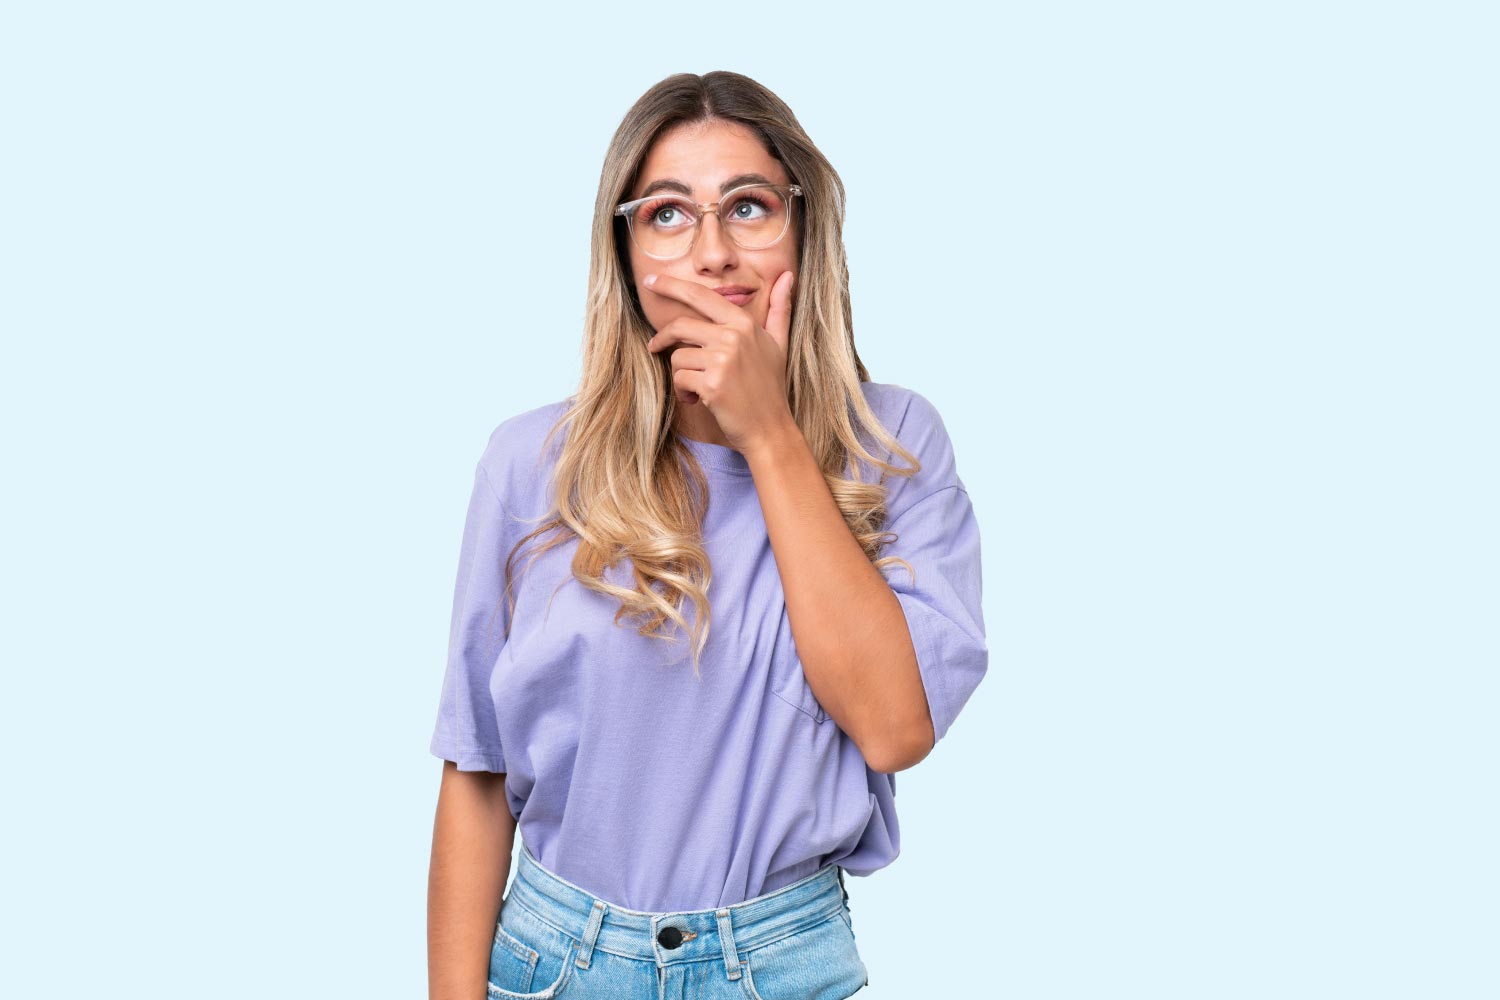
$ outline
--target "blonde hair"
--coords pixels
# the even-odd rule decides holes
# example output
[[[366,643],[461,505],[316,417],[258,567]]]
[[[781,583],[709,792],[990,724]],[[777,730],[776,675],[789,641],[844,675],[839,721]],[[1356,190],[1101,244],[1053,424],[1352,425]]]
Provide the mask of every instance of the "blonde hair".
[[[738,73],[673,74],[650,88],[625,114],[606,151],[595,205],[580,384],[568,408],[547,433],[546,442],[568,429],[553,472],[552,505],[544,523],[519,541],[505,562],[506,597],[513,612],[512,564],[525,541],[552,533],[530,558],[577,537],[571,573],[584,587],[620,600],[614,623],[629,616],[642,636],[676,641],[661,628],[669,621],[688,630],[681,606],[690,598],[697,610],[690,641],[694,674],[710,631],[709,590],[713,572],[701,537],[709,483],[695,456],[674,432],[676,406],[669,358],[645,347],[654,331],[643,314],[631,274],[625,220],[612,214],[632,188],[657,137],[681,124],[723,119],[752,130],[803,191],[800,220],[794,227],[798,260],[787,355],[788,402],[848,527],[877,568],[906,561],[878,554],[896,536],[884,531],[886,486],[859,478],[858,460],[897,476],[915,475],[921,463],[886,430],[866,402],[860,383],[871,381],[854,345],[847,264],[842,235],[846,191],[839,176],[782,100],[759,83]],[[601,571],[627,556],[634,566],[634,587],[617,586],[604,579]],[[860,430],[911,464],[900,469],[874,456],[860,440]]]

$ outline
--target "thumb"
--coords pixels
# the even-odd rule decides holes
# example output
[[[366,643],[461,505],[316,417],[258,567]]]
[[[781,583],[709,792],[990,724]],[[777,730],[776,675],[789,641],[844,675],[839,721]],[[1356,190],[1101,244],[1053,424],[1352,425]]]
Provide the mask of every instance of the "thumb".
[[[791,302],[795,276],[792,271],[785,271],[778,279],[772,289],[766,323],[766,330],[785,352],[788,346],[791,317]]]

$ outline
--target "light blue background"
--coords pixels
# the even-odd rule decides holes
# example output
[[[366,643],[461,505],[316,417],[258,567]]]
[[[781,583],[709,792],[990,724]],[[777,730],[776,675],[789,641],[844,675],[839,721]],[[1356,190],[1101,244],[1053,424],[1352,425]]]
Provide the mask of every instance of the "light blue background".
[[[425,997],[425,887],[439,763],[426,754],[443,668],[454,564],[473,464],[496,422],[572,392],[578,368],[590,212],[607,139],[634,98],[667,73],[731,68],[779,92],[844,176],[857,341],[874,377],[919,389],[945,414],[983,528],[992,672],[937,753],[899,778],[904,853],[892,867],[848,887],[875,998],[1476,998],[1497,996],[1497,579],[1497,25],[1478,3],[1033,4],[835,8],[261,2],[7,5],[0,25],[0,320],[4,333],[4,736],[9,840],[3,932],[8,996]]]

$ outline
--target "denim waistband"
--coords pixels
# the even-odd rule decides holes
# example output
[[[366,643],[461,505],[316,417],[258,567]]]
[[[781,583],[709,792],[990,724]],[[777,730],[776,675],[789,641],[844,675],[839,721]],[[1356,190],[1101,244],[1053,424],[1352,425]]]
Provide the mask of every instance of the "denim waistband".
[[[772,892],[728,906],[698,910],[649,912],[629,909],[601,899],[543,867],[524,844],[508,900],[520,903],[538,918],[580,941],[576,964],[587,969],[594,948],[630,958],[655,961],[661,966],[714,959],[723,961],[732,979],[739,976],[739,954],[787,937],[840,913],[846,902],[842,868],[830,863],[812,874]]]

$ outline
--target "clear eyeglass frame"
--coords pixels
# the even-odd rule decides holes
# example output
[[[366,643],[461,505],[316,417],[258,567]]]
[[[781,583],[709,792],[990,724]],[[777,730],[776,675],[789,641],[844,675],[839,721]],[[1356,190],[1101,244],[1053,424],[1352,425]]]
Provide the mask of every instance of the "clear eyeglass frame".
[[[742,191],[754,189],[772,189],[782,194],[787,204],[787,216],[781,234],[763,246],[746,247],[735,238],[732,227],[723,226],[722,216],[719,220],[721,231],[736,245],[744,249],[756,250],[767,249],[779,243],[789,229],[794,197],[803,196],[802,188],[796,184],[779,185],[755,183],[740,186],[723,193],[718,201],[710,203],[698,203],[679,192],[658,192],[622,204],[616,207],[613,215],[624,216],[632,242],[646,256],[659,260],[675,260],[690,252],[700,234],[703,222],[708,214],[718,215],[720,205]],[[634,209],[640,205],[664,197],[680,198],[694,205],[696,210],[692,235],[682,252],[668,256],[652,254],[643,248],[635,236],[633,219]]]

